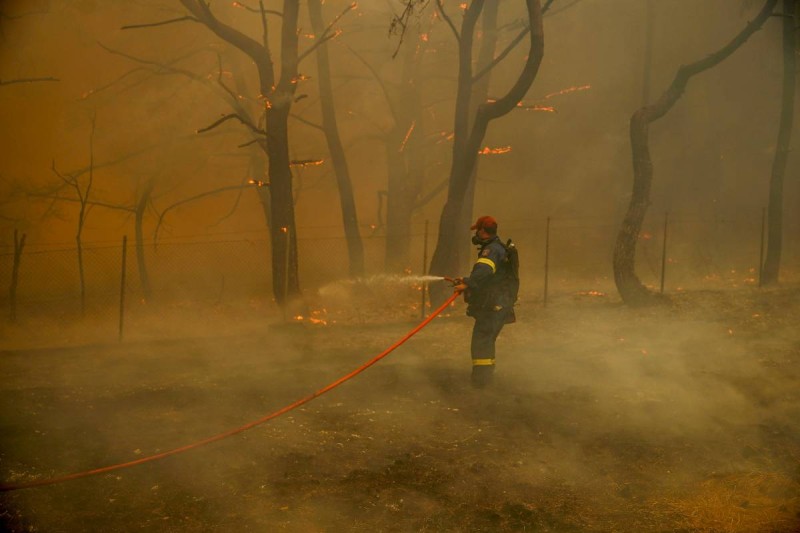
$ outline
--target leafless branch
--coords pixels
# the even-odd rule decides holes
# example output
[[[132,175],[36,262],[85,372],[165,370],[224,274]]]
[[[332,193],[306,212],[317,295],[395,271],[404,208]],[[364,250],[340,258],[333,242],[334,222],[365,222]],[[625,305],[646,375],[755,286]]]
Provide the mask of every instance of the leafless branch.
[[[52,77],[39,77],[37,78],[23,78],[7,80],[0,80],[0,86],[21,83],[46,82],[49,81],[60,81],[60,79]]]
[[[473,76],[471,82],[474,83],[477,81],[491,70],[509,54],[530,31],[530,27],[525,27],[507,46],[503,51],[479,72]]]
[[[294,113],[290,113],[290,117],[308,126],[319,130],[324,132],[324,129],[322,125],[312,122]]]
[[[320,36],[318,36],[312,46],[310,47],[302,53],[298,55],[298,63],[310,54],[320,46],[330,40],[338,36],[341,32],[335,32],[331,33],[333,26],[344,16],[350,11],[355,9],[357,7],[357,3],[353,2],[347,7],[337,16],[335,17],[325,29]]]
[[[456,39],[456,41],[460,41],[460,36],[458,31],[450,18],[444,10],[443,3],[442,5],[442,0],[436,0],[437,9],[440,15],[445,21],[451,29]]]
[[[126,25],[121,27],[121,30],[136,29],[161,26],[184,21],[201,22],[196,18],[188,15],[181,17],[153,23],[148,23],[132,25]]]
[[[234,7],[240,7],[248,11],[255,13],[259,13],[275,15],[280,17],[284,16],[282,12],[275,10],[263,9],[263,4],[261,1],[262,6],[259,8],[254,8],[244,4],[238,1],[233,2]]]
[[[224,192],[234,190],[238,190],[250,186],[248,183],[243,183],[238,185],[221,187],[200,193],[195,195],[178,201],[165,208],[159,215],[157,224],[154,233],[154,245],[157,243],[159,230],[167,213],[180,206],[208,196],[210,196]]]
[[[258,128],[249,121],[238,114],[232,113],[223,116],[219,119],[210,125],[204,128],[197,130],[197,133],[203,133],[215,128],[221,124],[231,119],[235,119],[239,120],[242,124],[246,126],[252,131],[259,134],[266,135],[266,131]]]

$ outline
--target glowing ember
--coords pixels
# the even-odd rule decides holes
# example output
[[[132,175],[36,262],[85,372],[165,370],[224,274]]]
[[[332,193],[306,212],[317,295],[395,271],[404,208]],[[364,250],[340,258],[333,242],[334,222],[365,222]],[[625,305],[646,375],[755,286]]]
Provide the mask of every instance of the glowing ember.
[[[248,179],[248,184],[254,185],[260,188],[261,187],[269,186],[269,182],[267,182],[260,180],[250,179],[249,181]]]
[[[413,121],[410,126],[402,142],[398,151],[399,152],[403,152],[405,146],[407,142],[415,127],[415,125],[416,121]]]
[[[545,95],[542,99],[547,99],[552,97],[566,94],[590,89],[592,85],[586,84],[587,85],[568,87],[570,88],[563,89],[559,91]]]
[[[290,161],[290,166],[297,166],[301,167],[312,166],[317,166],[323,164],[324,159],[308,159],[304,160],[294,160]]]
[[[487,146],[478,152],[479,155],[492,155],[503,154],[507,153],[511,151],[511,147],[509,146],[495,148],[491,148]]]
[[[604,297],[608,295],[607,294],[603,292],[595,290],[590,290],[588,291],[580,291],[576,293],[577,295],[582,296],[600,297]]]

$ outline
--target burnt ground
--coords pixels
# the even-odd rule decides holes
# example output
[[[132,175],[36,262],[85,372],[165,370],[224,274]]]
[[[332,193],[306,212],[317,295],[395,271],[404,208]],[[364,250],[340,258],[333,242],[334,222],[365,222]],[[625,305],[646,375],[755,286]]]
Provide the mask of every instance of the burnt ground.
[[[1,493],[2,526],[11,531],[324,531],[783,532],[800,531],[800,289],[683,292],[663,307],[634,310],[601,296],[577,295],[556,300],[544,310],[538,302],[519,305],[519,322],[505,329],[499,340],[498,373],[493,387],[476,391],[468,385],[470,319],[462,316],[463,307],[436,321],[387,358],[350,381],[297,410],[238,435],[161,461],[54,485]],[[250,422],[335,380],[399,339],[414,322],[347,320],[322,325],[273,323],[232,328],[220,320],[202,336],[164,340],[5,350],[0,355],[0,476],[4,482],[22,482],[109,465],[172,449]]]

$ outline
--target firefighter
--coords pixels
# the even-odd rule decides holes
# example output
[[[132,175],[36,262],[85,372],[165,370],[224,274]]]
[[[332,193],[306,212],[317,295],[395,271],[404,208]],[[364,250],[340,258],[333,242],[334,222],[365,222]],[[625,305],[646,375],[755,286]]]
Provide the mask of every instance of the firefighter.
[[[514,296],[503,281],[509,274],[508,255],[507,249],[497,235],[497,222],[492,216],[481,216],[470,229],[476,231],[471,240],[478,248],[477,260],[474,264],[468,277],[456,279],[455,290],[463,292],[467,308],[467,315],[473,317],[475,321],[472,333],[471,344],[472,371],[471,380],[473,386],[481,388],[492,382],[495,366],[495,341],[504,325],[513,321]]]

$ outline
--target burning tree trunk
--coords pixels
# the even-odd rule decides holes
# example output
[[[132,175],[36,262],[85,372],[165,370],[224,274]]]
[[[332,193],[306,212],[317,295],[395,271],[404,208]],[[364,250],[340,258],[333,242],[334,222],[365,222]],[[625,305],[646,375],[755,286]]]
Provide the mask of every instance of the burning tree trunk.
[[[280,77],[276,85],[274,68],[268,43],[266,13],[261,2],[261,15],[264,41],[260,43],[217,19],[211,11],[208,3],[203,0],[180,0],[182,4],[192,15],[220,38],[234,46],[250,57],[255,64],[259,77],[260,93],[265,100],[266,137],[263,146],[268,157],[270,214],[272,218],[270,233],[272,249],[272,269],[273,293],[277,302],[284,306],[290,296],[299,296],[298,262],[292,179],[289,154],[288,119],[298,79],[298,40],[297,27],[299,0],[284,0],[282,13]]]
[[[796,19],[796,0],[783,0],[783,71],[782,108],[776,148],[772,169],[769,188],[767,253],[761,273],[761,285],[778,283],[781,259],[783,230],[783,190],[784,178],[788,157],[794,117],[795,77],[796,79],[795,60],[798,25]]]
[[[751,22],[728,44],[716,52],[699,61],[680,67],[670,86],[653,104],[643,106],[634,113],[630,121],[630,135],[634,178],[631,199],[616,241],[613,258],[613,266],[616,285],[624,303],[631,305],[638,305],[650,303],[656,295],[644,286],[635,273],[635,263],[636,245],[650,200],[650,193],[653,175],[653,167],[649,149],[649,125],[666,114],[680,98],[692,76],[715,66],[728,57],[746,41],[752,34],[760,28],[772,12],[778,0],[768,0],[756,18]]]
[[[484,4],[484,0],[474,0],[464,12],[461,33],[457,34],[459,47],[459,68],[455,118],[453,155],[449,179],[448,197],[440,218],[437,244],[432,258],[430,272],[437,275],[453,275],[458,273],[462,266],[460,252],[464,238],[464,229],[462,225],[462,215],[466,195],[479,150],[490,121],[509,113],[523,98],[534,81],[543,56],[544,41],[542,23],[542,10],[538,0],[526,0],[530,41],[526,62],[518,78],[506,95],[497,100],[484,102],[478,105],[473,124],[469,126],[470,94],[472,90],[472,46],[476,23]]]
[[[339,133],[335,110],[327,45],[322,44],[316,49],[323,129],[331,157],[338,187],[343,223],[348,250],[350,275],[356,277],[364,274],[364,254],[363,245],[359,231],[357,214],[352,185],[344,150]],[[312,26],[318,43],[325,39],[330,27],[326,28],[323,21],[321,0],[309,0],[308,7]],[[356,4],[352,4],[346,11],[354,8]]]

